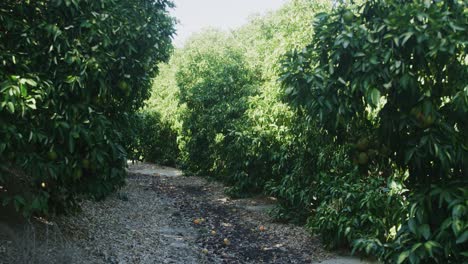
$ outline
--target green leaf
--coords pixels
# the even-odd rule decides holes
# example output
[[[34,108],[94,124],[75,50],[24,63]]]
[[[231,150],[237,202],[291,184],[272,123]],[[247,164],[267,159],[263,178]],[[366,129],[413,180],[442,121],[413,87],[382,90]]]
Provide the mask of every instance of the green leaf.
[[[413,148],[405,152],[404,159],[405,164],[409,164],[408,163],[412,158],[416,150],[416,148]]]
[[[414,218],[411,218],[408,222],[408,226],[410,231],[414,234],[418,234],[418,233],[416,222]]]
[[[75,76],[68,76],[66,80],[64,81],[69,84],[74,83],[77,79],[77,77]]]
[[[371,103],[373,106],[377,106],[379,104],[380,100],[381,94],[379,90],[375,88],[372,88],[370,91],[370,95]]]
[[[438,242],[434,241],[426,241],[428,242],[424,243],[424,246],[427,252],[429,252],[429,254],[432,258],[433,257],[434,251],[433,249],[436,248],[441,248],[441,246]]]
[[[397,264],[400,264],[404,262],[408,257],[410,253],[411,252],[407,250],[407,251],[402,252],[398,257],[397,262]]]
[[[27,95],[27,89],[25,85],[24,84],[20,84],[19,88],[20,86],[21,95],[22,97],[26,97]]]
[[[74,152],[75,148],[75,144],[73,136],[70,134],[68,142],[69,152],[72,153]]]
[[[455,219],[454,221],[453,219],[452,225],[452,229],[455,235],[458,236],[462,230],[463,228],[463,222],[461,220]]]
[[[411,248],[411,252],[415,252],[415,251],[424,244],[420,243],[415,243],[417,244],[413,244],[413,246]]]
[[[466,230],[457,238],[456,243],[457,244],[461,244],[465,243],[468,239],[468,230]]]
[[[425,249],[430,248],[436,248],[434,247],[440,248],[443,246],[439,245],[441,244],[435,241],[428,241],[423,245],[427,248]]]
[[[36,87],[37,86],[37,82],[32,79],[25,79],[25,82],[29,85],[33,87]]]
[[[345,229],[345,231],[344,235],[346,236],[350,233],[351,229],[352,228],[348,227]]]
[[[402,46],[404,46],[404,45],[414,33],[412,32],[407,32],[402,35],[403,39],[401,43]]]
[[[464,206],[460,204],[456,205],[455,205],[452,210],[452,216],[453,218],[457,218],[459,219],[463,217],[464,214],[465,216],[466,209],[465,211],[465,206]]]
[[[430,228],[428,224],[425,224],[419,227],[419,231],[426,240],[429,239],[430,235],[431,235]]]
[[[7,105],[7,108],[10,113],[14,113],[15,112],[15,108],[13,103],[11,102],[7,102],[6,107]]]
[[[36,100],[34,98],[30,98],[32,99],[28,99],[26,102],[26,104],[29,108],[33,109],[37,109],[36,104]]]

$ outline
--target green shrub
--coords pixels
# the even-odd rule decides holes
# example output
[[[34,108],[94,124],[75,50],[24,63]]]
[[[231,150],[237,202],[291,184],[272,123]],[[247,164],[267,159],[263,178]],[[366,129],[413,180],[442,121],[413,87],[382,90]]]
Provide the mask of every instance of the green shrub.
[[[288,156],[292,134],[288,126],[289,126],[292,119],[292,113],[287,106],[278,102],[277,99],[267,95],[264,94],[250,97],[248,103],[249,107],[240,121],[235,123],[234,127],[228,137],[230,141],[222,150],[222,156],[225,161],[224,168],[222,175],[229,178],[229,182],[233,187],[228,191],[231,196],[244,196],[253,193],[263,192],[267,181],[280,178],[282,173],[290,166],[291,157]]]
[[[0,184],[3,188],[0,198],[2,204],[12,203],[27,216],[33,213],[53,213],[73,210],[77,205],[77,199],[84,195],[100,198],[122,185],[125,179],[126,155],[123,135],[126,116],[143,105],[143,101],[149,96],[150,79],[157,71],[157,63],[168,58],[173,30],[173,22],[166,10],[171,3],[167,1],[119,0],[96,1],[86,0],[21,1],[7,0],[0,3],[0,109]]]
[[[409,219],[403,224],[394,240],[387,243],[382,243],[381,240],[369,240],[363,239],[356,241],[356,248],[361,249],[378,256],[385,261],[395,263],[462,263],[468,256],[468,223],[467,219],[468,197],[468,191],[458,181],[449,185],[433,186],[417,193],[410,198],[411,207],[408,208]]]
[[[142,160],[155,163],[162,165],[172,166],[176,165],[179,152],[177,142],[177,133],[168,122],[161,119],[161,115],[157,112],[144,110],[143,112],[137,114],[133,117],[134,131],[137,131],[134,135],[135,141],[131,151],[134,160]]]
[[[392,174],[392,168],[378,167],[379,157],[373,156],[368,160],[368,164],[360,165],[354,159],[357,149],[356,145],[338,141],[337,137],[333,136],[318,128],[312,122],[307,125],[303,122],[295,125],[295,129],[302,132],[302,136],[296,138],[296,154],[294,160],[295,167],[277,182],[269,182],[267,187],[274,196],[278,198],[279,206],[274,212],[276,217],[299,223],[307,222],[307,226],[316,234],[320,234],[325,244],[332,248],[345,247],[357,238],[368,237],[376,237],[385,241],[391,238],[390,230],[394,228],[393,238],[396,233],[396,226],[400,221],[406,204],[402,183],[402,176],[385,174]],[[347,141],[355,141],[352,136]]]
[[[436,244],[414,232],[415,221],[413,215],[416,211],[428,219],[418,221],[423,232],[427,235],[428,230],[445,230],[442,219],[449,219],[450,203],[440,203],[438,211],[434,212],[435,201],[429,193],[447,184],[456,183],[466,192],[467,166],[466,115],[468,108],[466,80],[468,72],[466,50],[468,24],[465,1],[368,1],[361,5],[339,5],[330,13],[318,14],[315,26],[315,39],[306,49],[291,52],[284,61],[282,79],[287,97],[291,104],[305,109],[310,117],[319,121],[322,127],[342,140],[346,140],[363,124],[369,127],[368,138],[362,137],[355,142],[357,149],[372,142],[373,154],[379,157],[374,163],[379,168],[389,168],[409,173],[405,184],[409,189],[410,202],[402,219],[391,215],[375,215],[382,221],[393,221],[391,225],[400,226],[396,240],[387,242],[383,234],[373,234],[373,239],[364,237],[373,233],[369,229],[357,236],[346,237],[342,231],[338,235],[351,241],[362,236],[363,240],[355,244],[355,249],[371,252],[387,260],[384,256],[398,256],[400,262],[421,263],[455,263],[460,260],[461,248],[455,242],[460,237],[444,233],[434,241],[443,241],[444,254],[439,252]],[[333,219],[329,225],[315,224],[320,230],[334,230],[355,217],[324,208],[319,213]],[[353,204],[360,204],[365,199],[386,201],[377,193],[371,192],[363,196],[357,194]],[[350,190],[339,180],[329,188],[343,194]],[[357,153],[357,162],[365,164],[369,162],[371,151]],[[361,173],[366,174],[372,166],[360,167]],[[379,181],[368,183],[376,188]],[[359,190],[360,186],[351,184],[352,188]],[[372,208],[363,208],[365,215]],[[383,174],[385,179],[391,174]]]
[[[169,123],[175,132],[176,131],[180,135],[182,118],[180,116],[184,109],[184,105],[179,103],[179,96],[180,98],[179,87],[177,86],[176,75],[177,71],[180,64],[179,60],[182,59],[183,51],[179,49],[174,51],[169,62],[161,64],[159,67],[160,70],[158,76],[154,79],[152,93],[151,97],[146,103],[145,109],[152,112],[158,112],[161,116],[161,121]]]
[[[303,148],[302,142],[298,142],[299,134],[303,133],[296,126],[302,126],[294,111],[282,101],[282,91],[278,80],[278,61],[283,53],[294,47],[302,47],[309,40],[313,33],[310,23],[315,13],[329,8],[329,3],[325,1],[310,1],[296,0],[286,4],[279,10],[262,17],[255,17],[245,26],[234,32],[235,39],[239,42],[249,63],[258,83],[258,94],[248,97],[248,107],[243,118],[235,124],[230,134],[231,142],[223,151],[224,162],[224,177],[229,177],[231,186],[229,194],[235,196],[241,196],[264,191],[269,192],[267,182],[272,186],[287,174],[294,168]]]
[[[466,178],[467,157],[466,126],[465,116],[468,108],[466,81],[468,72],[466,61],[467,24],[466,3],[457,1],[435,2],[417,1],[404,3],[396,1],[369,1],[357,9],[363,11],[355,14],[344,5],[330,14],[320,14],[316,26],[316,41],[303,51],[292,54],[284,63],[284,80],[287,95],[294,104],[305,106],[312,115],[319,117],[327,127],[335,131],[346,127],[347,122],[361,122],[370,118],[373,123],[378,141],[388,147],[395,155],[392,159],[402,167],[408,166],[411,185],[436,183],[450,180]]]
[[[247,108],[247,97],[255,92],[253,75],[245,63],[243,54],[239,48],[230,43],[231,39],[220,32],[210,31],[194,38],[187,45],[176,75],[177,84],[180,90],[180,103],[185,105],[184,111],[181,115],[183,122],[181,133],[182,149],[181,157],[187,170],[197,175],[210,176],[216,175],[225,162],[220,156],[220,150],[231,143],[228,135],[233,128],[235,122],[240,119]]]
[[[356,166],[351,163],[347,154],[343,152],[343,148],[338,148],[331,161],[329,171],[323,171],[318,174],[315,195],[320,203],[308,221],[308,225],[314,233],[320,234],[324,242],[331,248],[346,247],[357,239],[368,238],[377,239],[381,241],[389,241],[395,238],[399,223],[405,213],[406,203],[404,194],[406,190],[401,183],[403,179],[400,175],[393,175],[387,179],[378,174],[382,171],[378,168],[373,168],[369,175],[362,175]]]

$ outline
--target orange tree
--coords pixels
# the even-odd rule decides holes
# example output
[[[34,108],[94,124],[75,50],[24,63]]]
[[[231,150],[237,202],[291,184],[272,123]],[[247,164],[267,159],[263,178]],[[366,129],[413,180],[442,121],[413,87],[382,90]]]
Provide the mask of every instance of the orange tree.
[[[397,262],[426,263],[458,263],[468,255],[467,189],[468,149],[467,133],[468,91],[468,68],[467,64],[468,22],[466,1],[415,1],[393,0],[379,1],[373,0],[360,5],[341,5],[329,14],[320,14],[316,23],[314,41],[305,50],[293,52],[283,62],[283,82],[287,96],[290,102],[307,110],[310,116],[318,119],[325,128],[340,137],[345,138],[362,123],[371,123],[373,128],[371,135],[377,142],[380,152],[390,153],[389,160],[402,170],[407,170],[409,174],[407,183],[411,190],[411,206],[394,242],[383,247],[378,240],[357,245],[380,256]],[[364,137],[357,145],[365,145],[368,141]]]
[[[224,150],[235,144],[231,132],[234,128],[234,124],[242,119],[244,113],[247,109],[247,97],[255,93],[255,81],[254,76],[247,64],[241,49],[237,46],[231,37],[217,31],[208,31],[193,37],[186,45],[175,76],[179,92],[179,103],[184,106],[181,115],[183,123],[181,130],[181,158],[184,168],[189,172],[204,176],[218,176],[225,166]]]
[[[128,0],[105,0],[101,1],[83,0],[22,1],[6,0],[0,3],[0,184],[0,200],[3,205],[11,203],[26,215],[34,213],[51,213],[71,210],[76,207],[77,198],[84,194],[99,199],[124,183],[126,158],[122,133],[127,128],[124,121],[127,116],[142,106],[144,100],[148,97],[151,78],[157,71],[157,62],[167,59],[170,49],[174,23],[166,9],[172,5],[170,1]]]

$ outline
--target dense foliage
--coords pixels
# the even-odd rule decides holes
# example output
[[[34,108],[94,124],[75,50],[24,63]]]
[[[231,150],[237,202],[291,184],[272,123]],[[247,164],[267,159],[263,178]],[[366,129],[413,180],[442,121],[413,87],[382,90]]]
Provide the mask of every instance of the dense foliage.
[[[319,117],[327,128],[341,130],[352,129],[348,122],[359,122],[370,119],[368,115],[375,115],[371,118],[379,142],[396,154],[393,159],[400,166],[408,166],[411,184],[424,184],[439,183],[446,180],[456,180],[468,176],[463,169],[468,167],[466,132],[467,128],[466,114],[468,107],[466,82],[468,71],[466,59],[467,23],[466,5],[452,1],[436,3],[415,2],[403,4],[399,1],[371,1],[360,8],[358,14],[353,14],[353,9],[341,8],[330,14],[321,14],[316,25],[317,31],[315,41],[308,48],[296,53],[284,64],[285,72],[284,79],[288,86],[287,94],[295,104],[303,105],[311,113]]]
[[[159,112],[152,110],[143,109],[139,112],[132,115],[129,119],[129,129],[127,129],[125,134],[127,151],[127,158],[133,162],[138,161],[145,161],[168,166],[177,166],[177,158],[179,155],[179,149],[177,143],[177,132],[173,129],[171,125],[167,120],[163,120]]]
[[[393,163],[394,169],[408,172],[407,186],[410,190],[408,216],[400,220],[392,219],[393,224],[402,224],[394,241],[388,244],[376,243],[367,244],[362,240],[358,244],[369,252],[377,250],[382,258],[388,261],[419,263],[441,262],[446,263],[459,263],[467,255],[468,223],[466,219],[468,148],[466,137],[467,132],[468,92],[466,82],[468,78],[467,55],[468,28],[467,3],[462,1],[369,1],[359,6],[340,6],[332,12],[318,15],[315,39],[306,49],[292,52],[283,64],[283,81],[287,97],[293,104],[304,109],[312,118],[316,118],[326,129],[344,140],[355,134],[357,124],[370,123],[369,133],[376,146],[374,155],[389,158],[377,160],[371,156],[371,150],[359,153],[359,163],[373,162],[381,167]],[[356,144],[359,149],[371,142],[364,136]],[[455,190],[453,186],[462,187]]]
[[[173,32],[173,21],[166,11],[171,2],[164,0],[153,1],[145,0],[79,0],[27,1],[5,0],[0,3],[0,198],[3,205],[10,203],[27,215],[34,213],[49,213],[72,210],[76,205],[77,198],[82,195],[101,198],[124,183],[126,162],[126,153],[122,136],[128,122],[126,118],[143,105],[143,101],[149,97],[151,78],[157,71],[157,63],[168,58],[171,45],[171,36]]]
[[[241,196],[263,192],[278,198],[278,206],[272,213],[279,219],[305,224],[331,247],[352,247],[354,252],[372,255],[387,263],[462,263],[468,256],[468,143],[467,139],[468,85],[468,4],[461,0],[435,1],[375,0],[337,3],[332,7],[330,1],[293,0],[276,12],[252,18],[247,25],[229,33],[209,29],[192,37],[183,48],[176,50],[168,64],[157,64],[169,57],[174,23],[167,10],[172,4],[165,0],[81,0],[23,1],[5,0],[0,5],[0,199],[2,205],[11,204],[26,215],[72,211],[82,195],[99,199],[124,184],[126,159],[145,160],[167,165],[180,165],[187,173],[215,178],[229,184],[228,195]],[[160,70],[151,94],[152,77]]]
[[[246,102],[247,96],[255,92],[253,73],[248,69],[247,64],[240,49],[231,43],[230,39],[218,32],[213,31],[194,39],[186,47],[187,51],[181,59],[181,64],[176,74],[177,85],[180,89],[180,103],[185,104],[186,108],[182,115],[183,122],[181,132],[184,156],[183,160],[187,170],[198,175],[218,175],[222,169],[224,160],[222,151],[230,146],[233,139],[230,134],[234,127],[247,108]]]
[[[332,7],[328,1],[292,0],[278,11],[262,17],[254,17],[246,26],[229,33],[208,31],[196,36],[183,48],[176,51],[169,64],[162,66],[163,72],[155,81],[155,90],[148,106],[161,114],[179,135],[180,163],[187,173],[213,177],[229,184],[229,195],[238,196],[261,192],[277,197],[279,205],[273,212],[277,218],[305,224],[331,247],[352,247],[354,252],[374,255],[384,262],[397,263],[462,263],[468,256],[467,185],[467,165],[468,60],[467,53],[468,21],[466,0],[432,1],[377,0],[339,3]]]

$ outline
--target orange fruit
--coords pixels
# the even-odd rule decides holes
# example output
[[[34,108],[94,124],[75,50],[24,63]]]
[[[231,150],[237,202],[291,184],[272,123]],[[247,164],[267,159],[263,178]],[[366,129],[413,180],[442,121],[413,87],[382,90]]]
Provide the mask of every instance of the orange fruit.
[[[55,151],[51,151],[47,153],[47,155],[49,159],[50,160],[55,161],[58,157],[57,153]]]
[[[83,168],[88,169],[90,168],[90,161],[88,159],[84,159],[83,158],[82,163]]]
[[[343,17],[344,22],[348,24],[352,22],[354,18],[354,14],[350,11],[348,10],[344,12]]]
[[[363,152],[359,153],[358,158],[358,160],[359,164],[363,165],[367,164],[369,159],[367,154],[368,153]]]

